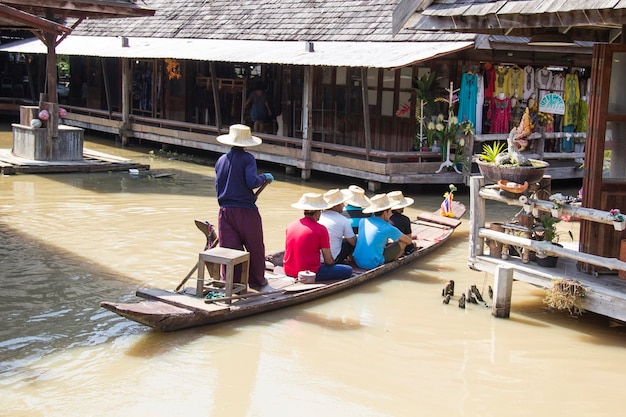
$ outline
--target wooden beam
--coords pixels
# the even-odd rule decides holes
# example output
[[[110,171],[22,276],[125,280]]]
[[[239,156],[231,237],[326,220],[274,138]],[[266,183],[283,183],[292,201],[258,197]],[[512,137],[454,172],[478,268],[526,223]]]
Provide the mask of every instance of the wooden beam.
[[[17,9],[0,3],[0,16],[10,21],[19,23],[28,27],[37,29],[47,33],[51,33],[58,34],[71,32],[71,29],[52,21]]]

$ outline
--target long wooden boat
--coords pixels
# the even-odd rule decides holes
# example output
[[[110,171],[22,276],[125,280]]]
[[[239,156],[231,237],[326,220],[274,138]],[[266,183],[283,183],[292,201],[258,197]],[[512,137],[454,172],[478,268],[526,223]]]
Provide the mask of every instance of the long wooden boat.
[[[267,256],[268,268],[265,274],[269,284],[258,291],[247,289],[245,293],[234,295],[229,298],[202,298],[196,296],[195,281],[193,287],[184,287],[178,291],[171,291],[159,289],[138,289],[136,295],[145,300],[139,302],[127,303],[101,302],[100,306],[124,317],[163,332],[172,331],[237,319],[303,303],[341,292],[372,280],[413,262],[440,247],[451,237],[454,231],[462,222],[458,219],[465,213],[465,208],[461,203],[453,202],[453,211],[457,218],[445,217],[438,214],[422,213],[411,223],[416,250],[394,261],[369,270],[354,267],[354,273],[350,279],[335,281],[327,281],[311,284],[300,283],[285,275],[282,270],[282,252]]]

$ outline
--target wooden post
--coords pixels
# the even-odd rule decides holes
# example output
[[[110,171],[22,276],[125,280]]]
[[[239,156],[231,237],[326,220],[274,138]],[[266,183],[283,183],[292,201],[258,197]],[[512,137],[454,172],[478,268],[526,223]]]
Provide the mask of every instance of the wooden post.
[[[494,280],[494,302],[492,308],[492,315],[499,318],[508,318],[510,314],[513,277],[513,269],[508,267],[501,266],[497,266],[495,271]]]
[[[303,128],[302,157],[300,161],[298,161],[298,167],[301,168],[301,177],[304,181],[310,179],[311,173],[311,159],[312,137],[312,122],[313,88],[312,68],[309,66],[304,67],[304,79],[303,104],[302,116]]]
[[[221,120],[221,110],[219,97],[218,84],[216,74],[215,62],[212,61],[208,64],[210,65],[211,79],[212,92],[214,104],[215,112],[215,120],[217,128],[218,135],[221,134],[222,123]]]
[[[480,190],[484,185],[484,176],[472,176],[470,179],[470,216],[471,216],[469,237],[470,243],[470,259],[473,260],[479,255],[483,255],[484,247],[484,239],[479,238],[478,234],[480,229],[485,227],[485,201],[479,194]]]
[[[367,67],[361,67],[361,84],[362,96],[363,110],[364,132],[365,140],[366,160],[370,160],[371,144],[371,139],[370,116],[368,98],[367,71]]]
[[[626,261],[626,239],[622,239],[620,242],[619,260],[624,261]],[[626,271],[620,270],[618,272],[618,277],[621,279],[626,279]]]
[[[131,63],[129,58],[123,58],[121,63],[122,69],[122,87],[121,85],[122,93],[122,124],[120,130],[120,136],[123,147],[128,145],[130,129],[130,119],[131,97],[131,91],[132,85],[131,81],[132,77]]]

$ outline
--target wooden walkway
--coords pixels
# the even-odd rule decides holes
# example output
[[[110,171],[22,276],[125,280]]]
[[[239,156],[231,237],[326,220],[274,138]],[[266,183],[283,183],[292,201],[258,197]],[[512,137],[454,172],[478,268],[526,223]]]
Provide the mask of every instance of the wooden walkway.
[[[470,255],[467,262],[471,269],[488,272],[494,276],[494,291],[497,293],[497,287],[504,288],[501,294],[494,294],[493,315],[499,317],[508,317],[511,306],[511,286],[513,281],[521,281],[546,289],[552,288],[555,280],[561,278],[577,281],[585,288],[586,293],[580,304],[586,310],[612,318],[626,323],[626,281],[618,277],[617,271],[626,271],[626,263],[614,258],[607,258],[579,252],[577,246],[564,243],[562,248],[519,236],[515,236],[485,228],[485,206],[487,200],[521,208],[522,204],[518,199],[501,196],[492,186],[485,187],[483,176],[471,177],[470,232]],[[485,238],[533,252],[541,251],[559,256],[557,266],[553,268],[542,267],[533,262],[525,263],[517,256],[509,256],[505,259],[484,254],[486,248]],[[597,213],[604,213],[597,210],[567,205],[563,209],[563,214],[597,222],[610,223],[610,216],[606,212],[604,218]],[[578,270],[578,261],[596,266],[607,273],[589,273]],[[535,208],[546,211],[552,206],[552,202],[531,199]]]
[[[94,172],[123,171],[131,169],[148,170],[151,166],[137,163],[127,159],[84,148],[83,153],[83,159],[79,161],[42,161],[32,160],[13,155],[10,149],[0,149],[0,175],[6,175],[25,174],[48,173]]]

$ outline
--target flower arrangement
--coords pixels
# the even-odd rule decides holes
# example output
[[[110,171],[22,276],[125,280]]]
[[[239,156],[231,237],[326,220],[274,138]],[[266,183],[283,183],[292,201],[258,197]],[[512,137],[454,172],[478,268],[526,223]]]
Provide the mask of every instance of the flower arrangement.
[[[537,124],[541,126],[547,126],[551,125],[554,121],[554,117],[550,114],[548,113],[538,112],[537,115]]]
[[[44,109],[45,110],[41,110],[38,114],[39,119],[45,121],[49,120],[50,115],[48,111]]]
[[[626,218],[622,213],[621,215],[620,209],[611,209],[609,212],[609,213],[613,219],[613,221],[620,222],[624,222],[626,219]]]
[[[626,218],[620,211],[620,209],[610,209],[609,213],[613,221],[613,225],[615,230],[618,231],[622,231],[626,229],[626,221],[625,223]]]

